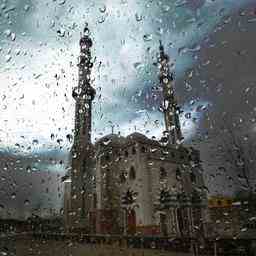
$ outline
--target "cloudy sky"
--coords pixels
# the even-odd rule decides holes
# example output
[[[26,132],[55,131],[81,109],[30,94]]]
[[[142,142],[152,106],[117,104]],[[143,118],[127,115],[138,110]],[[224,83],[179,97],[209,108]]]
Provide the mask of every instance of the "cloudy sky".
[[[215,0],[142,1],[130,0],[97,0],[93,1],[57,0],[40,1],[36,0],[1,0],[0,5],[0,82],[0,131],[1,169],[2,177],[0,188],[4,187],[7,181],[11,184],[14,178],[17,187],[10,186],[4,189],[0,198],[5,209],[15,206],[17,202],[27,202],[18,208],[22,210],[32,208],[40,201],[45,202],[47,195],[42,199],[38,199],[43,191],[56,195],[60,176],[65,171],[69,150],[72,142],[67,139],[67,135],[73,133],[74,111],[74,102],[71,96],[72,88],[77,85],[77,57],[79,53],[78,41],[85,21],[89,23],[94,43],[92,54],[96,57],[93,72],[93,85],[98,93],[93,105],[93,141],[111,131],[111,124],[115,125],[115,130],[125,135],[136,130],[150,136],[160,136],[163,125],[163,117],[157,109],[160,97],[155,97],[151,87],[157,85],[157,69],[153,64],[156,60],[159,39],[161,39],[174,64],[176,79],[176,93],[185,114],[181,117],[182,129],[187,141],[195,143],[203,149],[202,157],[206,163],[211,156],[209,144],[202,139],[205,134],[219,126],[222,114],[226,112],[229,117],[245,121],[248,131],[255,132],[254,122],[256,107],[254,103],[256,54],[255,49],[256,0]],[[46,176],[55,182],[45,181],[41,186],[26,186],[26,192],[20,191],[26,176],[27,183],[41,184],[40,180]],[[60,205],[60,197],[54,195],[51,203]],[[206,168],[209,172],[216,167],[205,163]],[[211,192],[216,193],[214,186],[208,186]],[[21,199],[12,196],[13,192],[19,194]],[[8,207],[6,202],[11,196],[12,200]]]

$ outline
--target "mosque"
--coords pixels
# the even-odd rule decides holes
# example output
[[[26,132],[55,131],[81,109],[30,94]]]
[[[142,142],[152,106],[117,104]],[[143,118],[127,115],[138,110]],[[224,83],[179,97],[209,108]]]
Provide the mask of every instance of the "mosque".
[[[103,137],[93,144],[91,140],[92,105],[96,91],[91,85],[90,77],[93,66],[91,54],[91,48],[93,44],[87,24],[80,40],[80,53],[78,66],[79,72],[79,80],[78,85],[73,91],[73,97],[76,102],[75,113],[75,130],[74,141],[71,153],[72,157],[69,181],[64,183],[64,213],[67,230],[82,230],[87,233],[96,234],[153,235],[175,237],[191,237],[205,233],[205,228],[207,200],[203,177],[203,171],[200,159],[200,152],[192,147],[184,145],[180,126],[179,115],[181,111],[175,98],[174,91],[174,78],[169,66],[169,58],[160,42],[158,58],[159,74],[159,85],[162,89],[162,103],[160,107],[164,116],[165,130],[160,140],[151,139],[137,132],[133,133],[126,137],[113,133]]]

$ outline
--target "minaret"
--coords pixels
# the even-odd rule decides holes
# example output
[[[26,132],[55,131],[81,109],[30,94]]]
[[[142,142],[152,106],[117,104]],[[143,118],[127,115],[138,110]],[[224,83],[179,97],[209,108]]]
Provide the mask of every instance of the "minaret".
[[[183,139],[180,126],[179,116],[180,112],[181,112],[174,95],[174,76],[172,72],[170,72],[169,65],[169,56],[164,52],[164,48],[160,40],[160,45],[159,50],[160,50],[158,62],[160,71],[159,74],[160,85],[163,91],[163,102],[162,107],[164,114],[165,124],[168,141],[169,144],[180,144]]]
[[[76,102],[75,111],[75,128],[74,143],[72,149],[72,159],[71,182],[71,209],[70,213],[72,217],[71,224],[72,228],[86,228],[89,224],[89,215],[92,187],[92,154],[91,131],[92,102],[95,96],[95,90],[91,85],[90,77],[93,64],[91,60],[91,52],[92,42],[87,24],[86,23],[80,42],[80,55],[78,61],[79,76],[78,86],[74,88],[72,95]]]

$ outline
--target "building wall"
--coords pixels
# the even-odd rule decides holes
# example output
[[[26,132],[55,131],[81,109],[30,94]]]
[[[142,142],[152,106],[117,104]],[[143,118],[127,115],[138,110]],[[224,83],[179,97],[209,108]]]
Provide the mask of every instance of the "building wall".
[[[69,228],[71,223],[70,222],[70,215],[72,214],[71,211],[71,182],[64,182],[64,220],[66,228]]]
[[[127,138],[120,140],[115,137],[111,138],[111,143],[100,144],[96,145],[96,183],[97,205],[97,211],[102,213],[111,205],[112,209],[116,211],[115,223],[119,226],[119,230],[123,230],[124,222],[124,210],[121,204],[122,195],[129,189],[138,193],[136,201],[132,206],[136,214],[136,222],[137,230],[143,232],[159,233],[160,226],[160,211],[156,209],[155,203],[158,199],[160,190],[163,187],[169,188],[172,193],[179,193],[183,191],[190,196],[195,186],[199,187],[203,187],[204,185],[201,171],[191,165],[188,158],[187,153],[183,148],[176,149],[171,147],[168,151],[156,143],[148,139],[141,138],[141,134],[139,138]],[[196,218],[195,212],[188,208],[184,208],[177,210],[178,206],[161,213],[166,215],[167,234],[175,236],[180,235],[178,213],[182,217],[187,229],[187,233],[192,232],[193,218]],[[106,170],[108,170],[108,179],[111,180],[111,190],[107,192],[105,183],[106,175]],[[164,179],[160,179],[160,170],[165,169],[167,175]],[[132,168],[135,173],[134,179],[130,176]],[[200,209],[200,216],[204,215],[202,207]],[[191,176],[192,168],[194,177],[192,183]],[[100,223],[96,231],[101,232]],[[177,169],[179,168],[180,176],[177,176]],[[113,195],[115,195],[115,203],[113,203]],[[112,200],[108,195],[111,191]],[[197,224],[202,219],[194,221]],[[114,229],[118,230],[118,226]],[[121,182],[121,175],[123,179]]]
[[[209,200],[209,211],[211,227],[211,236],[230,237],[231,237],[235,236],[241,232],[240,229],[241,229],[240,222],[240,213],[241,209],[240,205],[235,205],[233,204],[234,202],[232,198],[228,197],[210,197]]]

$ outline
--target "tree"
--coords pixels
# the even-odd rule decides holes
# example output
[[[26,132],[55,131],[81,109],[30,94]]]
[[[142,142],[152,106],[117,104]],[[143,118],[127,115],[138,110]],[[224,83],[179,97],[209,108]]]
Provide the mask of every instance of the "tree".
[[[238,183],[243,190],[246,190],[249,197],[253,195],[254,192],[253,187],[254,186],[252,176],[252,172],[255,167],[256,153],[255,149],[255,145],[253,143],[253,139],[249,135],[245,134],[238,130],[234,132],[235,127],[230,127],[230,125],[225,125],[224,130],[222,144],[222,151],[223,155],[226,159],[227,162],[234,172],[234,178],[233,176],[234,181]]]
[[[127,217],[128,213],[134,212],[134,209],[139,206],[136,203],[136,198],[138,194],[139,193],[132,190],[133,189],[128,188],[128,189],[123,195],[122,193],[121,200],[121,204],[124,211],[124,222],[123,224],[124,229],[123,231],[125,236],[127,233]]]
[[[165,188],[161,188],[157,197],[157,202],[155,204],[156,208],[158,208],[158,210],[167,210],[173,206],[177,201],[177,200],[176,196],[171,194],[169,190],[170,189]]]
[[[134,205],[136,201],[136,196],[137,198],[138,193],[134,191],[129,188],[128,189],[122,196],[121,201],[122,206],[126,208],[133,208]]]
[[[225,121],[224,126],[220,137],[222,141],[219,145],[219,151],[222,153],[223,159],[227,163],[218,169],[226,172],[232,182],[239,185],[239,187],[236,191],[235,197],[235,201],[239,208],[239,216],[240,230],[247,230],[251,223],[254,218],[256,210],[255,201],[256,195],[254,187],[255,187],[255,182],[253,178],[253,172],[255,168],[256,158],[256,145],[254,141],[253,134],[248,134],[248,128],[245,129],[231,122],[230,121],[228,125]],[[227,168],[223,167],[226,166]]]

